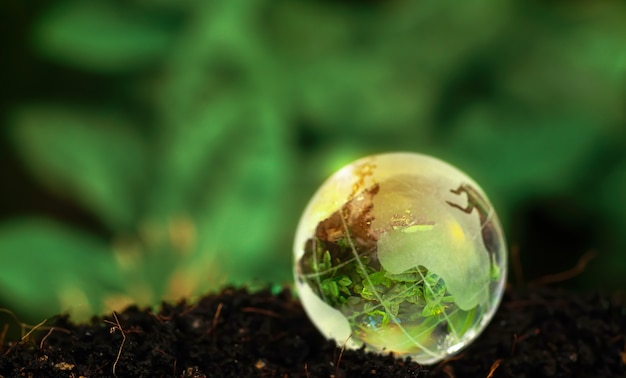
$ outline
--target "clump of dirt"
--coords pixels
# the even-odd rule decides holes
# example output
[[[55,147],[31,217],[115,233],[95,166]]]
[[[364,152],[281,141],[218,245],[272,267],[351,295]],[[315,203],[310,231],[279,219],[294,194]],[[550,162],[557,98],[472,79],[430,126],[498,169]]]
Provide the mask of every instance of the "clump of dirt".
[[[434,366],[422,366],[407,359],[337,348],[334,342],[323,339],[308,319],[299,303],[285,290],[275,295],[268,290],[252,293],[242,289],[228,288],[218,294],[208,295],[194,304],[164,304],[159,312],[132,307],[121,313],[102,318],[94,318],[90,324],[74,324],[65,316],[58,317],[51,327],[40,327],[20,342],[3,342],[0,348],[0,377],[98,377],[102,376],[139,377],[413,377],[626,377],[626,302],[623,296],[594,293],[583,294],[544,288],[531,290],[507,292],[501,307],[489,326],[477,341],[460,354]]]

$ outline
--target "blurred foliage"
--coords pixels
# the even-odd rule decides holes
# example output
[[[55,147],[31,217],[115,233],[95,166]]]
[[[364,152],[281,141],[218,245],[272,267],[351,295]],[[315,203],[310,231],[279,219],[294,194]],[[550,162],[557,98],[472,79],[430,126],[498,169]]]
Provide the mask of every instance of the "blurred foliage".
[[[0,300],[2,304],[34,319],[67,310],[79,318],[132,303],[146,304],[204,293],[226,283],[289,282],[291,274],[291,241],[301,209],[324,178],[345,163],[369,153],[397,150],[427,152],[453,163],[474,177],[491,197],[509,234],[509,243],[520,247],[524,271],[530,276],[551,273],[573,266],[580,255],[593,248],[599,256],[578,283],[624,289],[626,270],[626,32],[626,3],[619,1],[513,1],[480,0],[469,3],[394,1],[130,1],[79,0],[23,2],[8,0],[0,6],[2,34],[10,37],[1,63],[2,185],[0,237]]]

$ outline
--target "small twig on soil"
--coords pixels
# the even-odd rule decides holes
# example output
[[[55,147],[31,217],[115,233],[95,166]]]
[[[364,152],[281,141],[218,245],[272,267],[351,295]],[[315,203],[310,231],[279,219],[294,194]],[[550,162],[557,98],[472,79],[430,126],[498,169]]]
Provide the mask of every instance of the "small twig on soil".
[[[39,345],[39,349],[42,350],[43,350],[43,346],[46,340],[52,333],[55,330],[53,326],[48,332],[41,340]]]
[[[281,318],[281,317],[278,313],[271,311],[258,308],[250,307],[244,307],[246,308],[242,308],[242,312],[252,313],[256,313],[276,318]]]
[[[513,342],[511,348],[511,357],[515,352],[515,348],[517,344],[524,340],[532,335],[537,335],[541,332],[539,328],[535,328],[532,332],[528,332],[521,336],[519,336],[516,334],[513,335]]]
[[[216,329],[223,306],[224,305],[221,301],[218,305],[215,313],[210,327],[204,332],[203,336],[206,336],[210,334]]]
[[[590,251],[582,255],[575,267],[566,271],[554,274],[544,276],[530,282],[528,286],[538,286],[550,284],[564,281],[572,278],[582,273],[588,264],[596,255],[595,251]]]
[[[464,356],[464,352],[457,354],[450,357],[448,357],[443,360],[437,365],[433,371],[433,372],[437,372],[439,370],[445,370],[448,363],[453,361],[462,359]],[[448,372],[444,371],[444,373],[445,373],[449,376]]]
[[[190,313],[197,308],[198,304],[199,303],[195,303],[195,304],[187,306],[187,308],[181,312],[179,316],[181,317],[185,316],[189,313]]]
[[[346,339],[343,344],[335,367],[335,377],[336,377],[340,376],[338,374],[339,366],[341,362],[348,340],[349,341],[353,334],[351,333]]]
[[[39,323],[31,328],[31,330],[21,337],[21,341],[23,341],[31,335],[34,331],[42,326],[48,320],[46,319],[45,319]]]
[[[212,329],[216,328],[218,321],[220,315],[223,307],[223,303],[221,302],[220,302],[217,307],[216,312],[212,321]]]
[[[4,345],[4,340],[6,336],[9,327],[8,323],[5,323],[3,327],[3,329],[1,333],[0,334],[0,350],[1,350],[3,343]]]
[[[455,378],[454,371],[451,365],[446,365],[441,369],[444,374],[446,374],[447,377],[451,378]]]
[[[31,326],[25,323],[22,323],[15,315],[15,314],[8,310],[4,309],[0,309],[0,312],[4,312],[12,316],[16,322],[21,328],[22,335],[20,341],[22,342],[29,337],[32,333],[43,325],[47,320],[46,318],[35,326]],[[17,344],[14,344],[5,351],[4,355],[8,355],[13,348]],[[32,328],[26,333],[24,333],[27,328]],[[2,338],[4,340],[4,334]]]
[[[211,324],[211,328],[213,328],[217,327],[217,321],[220,317],[220,315],[222,312],[222,308],[224,305],[221,301],[217,306],[217,310],[215,310],[215,314],[213,317],[213,321]]]
[[[12,317],[16,323],[20,326],[21,330],[21,336],[24,336],[25,329],[33,326],[31,326],[26,323],[21,322],[13,312],[9,310],[4,308],[0,308],[0,313],[5,313]]]
[[[492,378],[494,373],[499,366],[503,360],[501,359],[497,359],[492,365],[489,373],[486,378]]]
[[[516,332],[515,334],[514,332],[513,337],[513,341],[511,347],[511,356],[514,355],[515,351],[515,348],[519,338]]]
[[[6,309],[0,308],[0,312],[9,314],[20,327],[21,331],[21,335],[20,342],[24,341],[34,332],[39,329],[44,330],[48,329],[48,332],[42,339],[39,344],[40,349],[42,349],[46,339],[55,331],[62,331],[66,333],[72,333],[68,330],[63,328],[51,326],[43,326],[47,321],[49,319],[45,319],[36,325],[33,326],[26,323],[21,322],[14,313]],[[4,343],[7,332],[8,332],[9,324],[5,323],[3,327],[2,332],[0,332],[0,351]],[[7,355],[12,349],[14,345],[7,349],[7,350],[3,355]],[[28,332],[25,331],[30,328]]]
[[[115,323],[107,320],[104,322],[113,325],[110,330],[111,331],[108,332],[113,333],[117,330],[119,330],[122,336],[122,341],[119,348],[116,359],[113,365],[112,371],[114,376],[117,377],[116,370],[117,364],[119,361],[121,354],[122,350],[126,340],[126,336],[124,331],[115,312],[112,313],[115,319]]]

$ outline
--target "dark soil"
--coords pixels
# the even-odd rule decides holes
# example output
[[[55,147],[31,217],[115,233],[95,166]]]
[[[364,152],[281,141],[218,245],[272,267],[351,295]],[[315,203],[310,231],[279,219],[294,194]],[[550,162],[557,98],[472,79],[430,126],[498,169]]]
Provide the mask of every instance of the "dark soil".
[[[90,325],[74,325],[65,317],[58,318],[52,327],[40,327],[21,342],[3,343],[0,348],[0,377],[94,377],[107,376],[130,377],[379,377],[626,377],[626,301],[623,296],[613,296],[595,293],[583,294],[543,288],[531,290],[508,292],[500,309],[488,328],[475,343],[460,354],[434,366],[424,366],[405,360],[358,351],[342,351],[332,342],[324,340],[307,318],[298,302],[285,291],[276,295],[266,291],[250,294],[243,290],[228,289],[217,295],[208,296],[191,306],[181,303],[176,305],[164,304],[159,312],[130,308],[116,317],[94,318]],[[4,335],[6,327],[0,327],[0,337]]]

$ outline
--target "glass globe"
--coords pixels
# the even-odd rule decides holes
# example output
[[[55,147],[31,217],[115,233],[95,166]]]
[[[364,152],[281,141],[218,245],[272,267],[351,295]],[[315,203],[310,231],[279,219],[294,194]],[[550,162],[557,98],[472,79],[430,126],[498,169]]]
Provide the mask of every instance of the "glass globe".
[[[365,157],[346,166],[330,177],[313,196],[299,222],[295,240],[295,280],[302,304],[312,321],[324,335],[349,348],[365,346],[367,350],[392,353],[425,364],[435,363],[457,352],[477,337],[491,319],[501,299],[506,278],[507,255],[502,229],[494,210],[480,187],[464,173],[443,161],[428,156],[412,153],[390,153]]]

